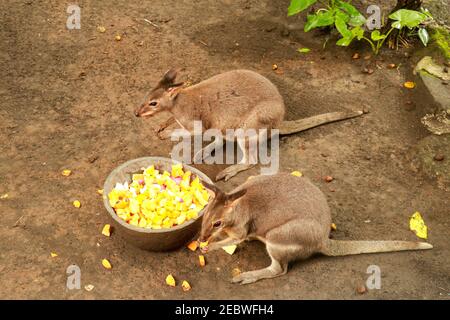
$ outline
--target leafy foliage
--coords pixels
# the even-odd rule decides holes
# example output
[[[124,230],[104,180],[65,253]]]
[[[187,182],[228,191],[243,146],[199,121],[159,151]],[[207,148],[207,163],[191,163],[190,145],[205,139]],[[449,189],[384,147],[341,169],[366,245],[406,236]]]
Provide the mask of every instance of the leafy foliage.
[[[306,23],[303,31],[308,32],[316,28],[330,26],[334,26],[342,37],[335,43],[340,46],[347,46],[351,44],[354,39],[367,41],[371,46],[372,50],[377,54],[379,50],[392,31],[396,29],[400,30],[404,28],[417,29],[417,35],[426,47],[429,40],[429,36],[427,30],[421,25],[427,20],[432,18],[427,10],[418,11],[405,9],[400,9],[388,16],[393,21],[389,30],[383,34],[379,30],[375,30],[370,33],[370,37],[366,37],[363,27],[366,21],[365,17],[349,2],[341,0],[328,0],[325,8],[321,8],[313,14],[308,14]],[[288,16],[300,13],[315,4],[318,0],[292,0],[288,9]]]

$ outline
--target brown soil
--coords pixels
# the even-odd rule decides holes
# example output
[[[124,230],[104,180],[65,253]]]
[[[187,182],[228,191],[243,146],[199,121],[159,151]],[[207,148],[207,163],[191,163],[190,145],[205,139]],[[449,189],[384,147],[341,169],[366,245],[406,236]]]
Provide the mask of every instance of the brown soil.
[[[287,1],[252,0],[192,1],[77,1],[81,8],[81,30],[66,30],[66,3],[54,0],[40,1],[23,0],[0,2],[1,65],[0,93],[1,101],[0,194],[8,193],[9,198],[0,200],[2,216],[0,224],[0,298],[55,299],[128,298],[140,299],[225,298],[311,299],[321,298],[344,299],[448,299],[450,290],[449,195],[421,173],[411,169],[411,152],[418,141],[429,134],[420,123],[420,117],[434,108],[419,81],[415,90],[402,89],[402,82],[415,79],[410,72],[413,61],[401,52],[384,51],[379,57],[366,60],[367,47],[337,48],[332,38],[322,50],[325,34],[302,32],[303,16],[286,18]],[[108,219],[98,191],[110,171],[125,160],[148,155],[168,156],[172,143],[158,140],[153,131],[167,114],[146,120],[134,118],[133,111],[153,84],[171,66],[183,68],[182,78],[196,82],[223,71],[238,68],[253,69],[272,80],[285,98],[289,120],[331,111],[368,108],[370,113],[360,118],[328,125],[284,138],[281,143],[281,171],[299,170],[315,182],[328,197],[337,229],[332,236],[337,239],[378,239],[419,240],[408,228],[409,216],[420,210],[429,226],[429,240],[436,248],[428,251],[365,255],[339,258],[317,257],[293,264],[286,276],[245,286],[233,285],[229,281],[233,267],[246,271],[266,266],[269,262],[262,245],[254,241],[241,246],[232,257],[221,251],[207,255],[207,266],[199,269],[196,255],[184,248],[171,253],[152,253],[133,248],[116,235],[106,238],[99,232]],[[355,289],[366,281],[368,265],[379,265],[382,277],[382,288],[359,295]],[[76,263],[81,269],[82,290],[66,290],[66,267]],[[189,293],[164,285],[167,273],[173,273],[178,280],[188,279],[193,287]],[[254,169],[220,185],[227,191],[260,171]],[[215,176],[224,166],[200,166],[209,176]],[[114,267],[108,271],[101,266],[101,259],[107,257]],[[372,75],[360,72],[368,62],[375,71]],[[295,52],[300,47],[311,47],[309,55]],[[73,169],[71,177],[62,177],[61,169]],[[77,210],[71,205],[76,198],[83,206]],[[83,289],[87,283],[96,286],[90,293]],[[329,184],[322,179],[327,174],[335,178]],[[361,54],[360,60],[351,60],[355,50]],[[106,33],[96,31],[98,24],[106,27]],[[398,70],[385,67],[390,63],[399,64]],[[115,34],[122,34],[122,41],[114,41]],[[272,69],[272,63],[280,66],[276,73]],[[50,252],[57,252],[59,257],[51,258]],[[145,22],[144,18],[153,22],[158,28]]]

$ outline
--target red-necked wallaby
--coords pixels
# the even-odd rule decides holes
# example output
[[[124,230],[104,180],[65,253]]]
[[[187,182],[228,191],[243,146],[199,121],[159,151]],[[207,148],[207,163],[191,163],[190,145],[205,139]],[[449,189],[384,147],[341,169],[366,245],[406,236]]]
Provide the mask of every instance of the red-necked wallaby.
[[[300,259],[305,259],[316,253],[320,253],[329,256],[338,256],[358,254],[411,250],[431,249],[433,245],[422,242],[394,241],[345,241],[329,239],[331,220],[330,210],[325,195],[306,178],[294,176],[290,174],[278,174],[273,176],[263,175],[249,178],[246,182],[229,193],[224,193],[215,186],[203,182],[211,194],[212,199],[205,209],[199,241],[209,243],[202,250],[206,252],[230,245],[238,244],[246,240],[258,240],[264,243],[271,260],[271,265],[266,268],[260,270],[245,272],[233,278],[232,282],[245,284],[282,275],[287,272],[289,262]]]
[[[158,128],[158,136],[162,139],[167,138],[171,135],[171,130],[164,130],[175,121],[182,127],[192,133],[194,121],[202,121],[203,130],[210,129],[219,129],[223,134],[226,129],[269,129],[279,129],[279,134],[284,135],[298,132],[327,123],[359,116],[364,112],[359,111],[332,112],[294,121],[283,121],[285,110],[283,99],[275,85],[266,78],[255,72],[247,70],[235,70],[219,74],[190,87],[184,87],[182,82],[175,82],[177,72],[173,68],[165,73],[163,77],[153,89],[140,107],[135,110],[135,115],[139,117],[149,117],[162,111],[169,111],[173,116]],[[247,152],[249,141],[237,141],[243,155],[242,160],[237,164],[230,166],[220,173],[215,179],[219,180],[223,178],[227,180],[239,172],[246,170],[254,165],[257,161],[251,157],[256,156]],[[217,139],[193,157],[201,157],[215,149],[223,146],[224,142]],[[260,136],[255,136],[256,141]]]

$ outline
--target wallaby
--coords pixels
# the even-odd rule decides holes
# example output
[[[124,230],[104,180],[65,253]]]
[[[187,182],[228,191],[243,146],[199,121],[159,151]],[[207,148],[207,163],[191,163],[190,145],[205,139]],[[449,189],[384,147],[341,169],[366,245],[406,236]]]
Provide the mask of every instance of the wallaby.
[[[247,284],[266,278],[271,278],[285,274],[288,269],[288,263],[295,260],[307,258],[314,254],[319,253],[329,256],[341,256],[354,254],[431,249],[433,245],[422,242],[394,241],[345,241],[329,239],[331,220],[330,210],[325,195],[306,178],[284,173],[273,175],[262,175],[250,178],[230,193],[225,193],[213,185],[203,182],[211,195],[211,199],[204,212],[199,241],[208,243],[202,250],[207,252],[226,246],[239,244],[245,240],[258,240],[264,243],[271,260],[271,265],[263,269],[243,273],[233,278],[232,282],[236,283]]]
[[[219,74],[190,87],[183,87],[183,82],[175,82],[177,72],[173,69],[167,71],[157,85],[152,89],[142,105],[135,110],[135,115],[139,117],[149,117],[166,110],[174,116],[159,127],[157,134],[162,139],[168,138],[172,132],[166,128],[175,121],[182,127],[192,133],[194,121],[198,120],[202,121],[202,130],[213,129],[219,129],[224,136],[226,129],[278,129],[281,135],[291,134],[302,131],[327,123],[359,116],[364,112],[359,111],[332,112],[294,121],[283,121],[285,110],[283,99],[275,85],[262,75],[249,70],[235,70]],[[239,163],[228,167],[217,175],[216,180],[223,179],[227,180],[240,172],[248,169],[257,163],[256,155],[247,152],[250,138],[258,140],[260,136],[253,136],[244,141],[237,141],[243,155]],[[216,140],[194,155],[194,159],[209,155],[214,150],[223,146],[224,140]]]

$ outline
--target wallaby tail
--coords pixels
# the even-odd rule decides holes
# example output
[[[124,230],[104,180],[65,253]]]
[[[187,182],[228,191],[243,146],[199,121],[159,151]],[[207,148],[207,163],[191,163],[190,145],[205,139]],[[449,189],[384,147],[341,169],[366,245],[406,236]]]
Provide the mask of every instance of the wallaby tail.
[[[280,126],[279,131],[280,135],[286,135],[303,131],[324,124],[328,123],[347,119],[360,116],[363,114],[363,111],[345,111],[343,112],[334,112],[322,114],[302,119],[291,121],[283,121]]]
[[[434,248],[431,244],[423,242],[397,241],[347,241],[333,240],[329,239],[326,244],[325,248],[322,249],[321,253],[328,256],[339,256],[369,253],[389,252],[411,250],[424,250]]]

